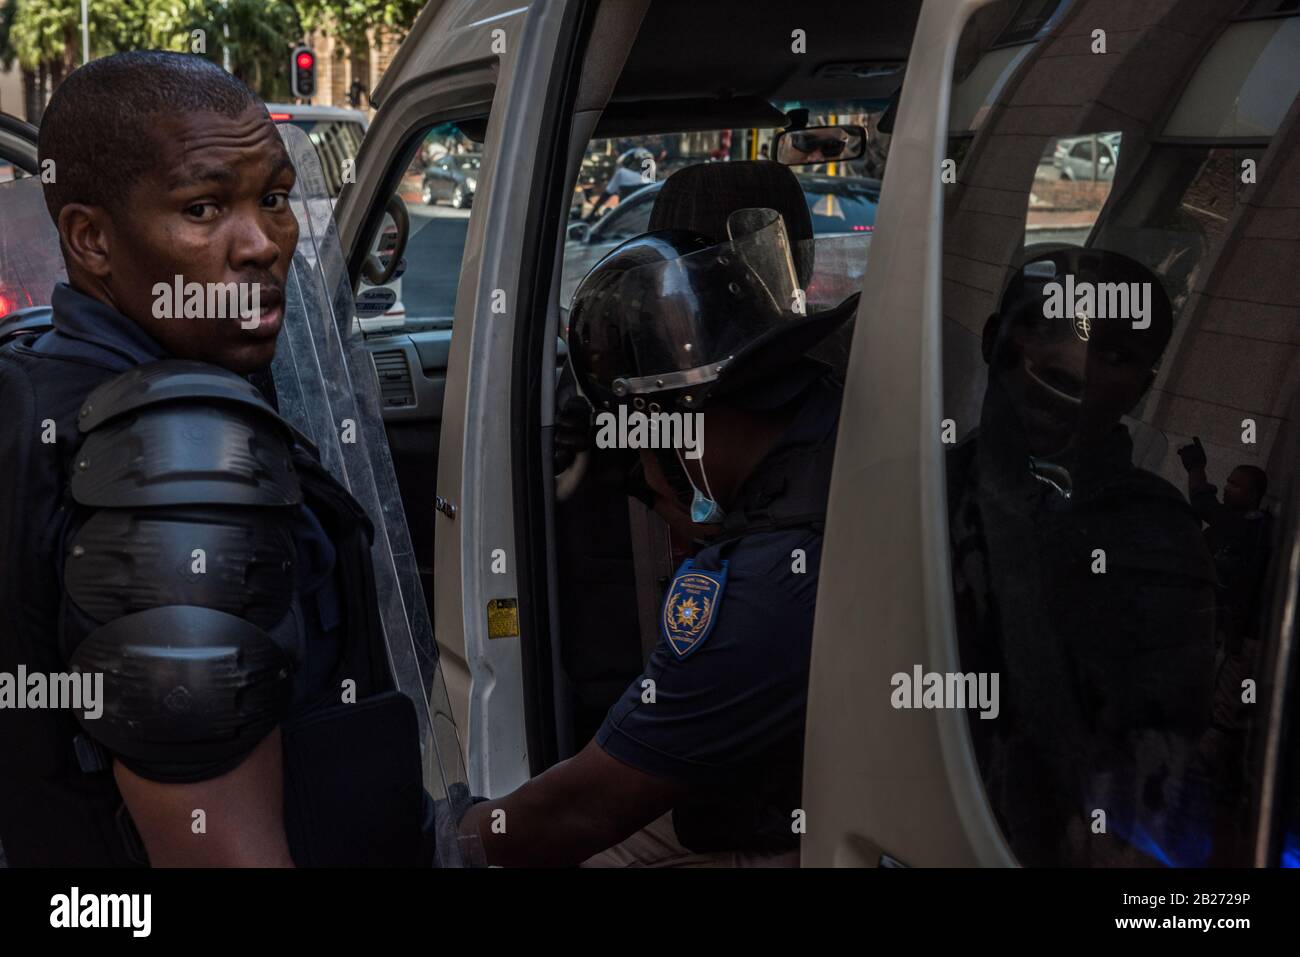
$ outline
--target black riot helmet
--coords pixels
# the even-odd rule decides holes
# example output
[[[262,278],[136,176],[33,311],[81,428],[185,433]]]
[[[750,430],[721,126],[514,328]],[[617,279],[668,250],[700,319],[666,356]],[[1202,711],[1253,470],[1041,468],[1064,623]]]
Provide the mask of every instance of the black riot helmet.
[[[856,309],[856,295],[828,308],[800,286],[794,252],[781,215],[769,207],[734,210],[726,219],[727,240],[714,243],[701,233],[675,229],[657,230],[627,241],[598,262],[577,288],[571,305],[569,347],[574,369],[583,390],[599,408],[652,401],[685,409],[700,409],[711,396],[746,387],[799,361],[804,354],[838,327]]]
[[[619,166],[636,172],[640,172],[648,168],[647,163],[653,163],[654,155],[645,147],[633,147],[620,154],[617,161]]]

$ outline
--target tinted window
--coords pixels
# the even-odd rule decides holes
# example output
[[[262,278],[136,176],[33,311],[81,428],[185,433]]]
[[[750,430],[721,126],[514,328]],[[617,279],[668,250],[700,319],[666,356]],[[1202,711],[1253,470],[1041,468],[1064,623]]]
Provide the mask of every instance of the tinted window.
[[[1036,865],[1193,865],[1250,863],[1278,623],[1274,615],[1293,529],[1297,468],[1296,392],[1300,379],[1300,241],[1288,218],[1300,203],[1295,166],[1300,57],[1277,55],[1298,21],[1236,24],[1223,15],[1174,22],[1154,14],[1120,22],[1112,4],[1084,0],[1026,54],[992,99],[946,197],[943,260],[943,346],[949,540],[957,638],[964,669],[1000,675],[1000,712],[990,721],[971,713],[970,734],[990,804],[1017,858]],[[1089,52],[1089,31],[1100,28],[1111,38],[1107,56]],[[1059,156],[1082,161],[1063,183]],[[983,17],[1012,14],[1005,2],[980,11]],[[1092,143],[1112,162],[1092,167]],[[959,62],[957,78],[979,72]]]

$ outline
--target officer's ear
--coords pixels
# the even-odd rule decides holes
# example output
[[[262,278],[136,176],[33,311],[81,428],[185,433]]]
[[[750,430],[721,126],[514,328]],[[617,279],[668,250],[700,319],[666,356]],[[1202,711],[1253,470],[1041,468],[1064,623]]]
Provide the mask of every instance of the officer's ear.
[[[981,344],[982,355],[986,364],[991,366],[1001,322],[1000,314],[996,312],[989,316],[983,328]]]
[[[59,212],[57,224],[61,245],[69,275],[77,271],[101,279],[107,278],[111,271],[109,259],[109,242],[106,230],[108,214],[103,207],[79,203],[67,203]]]

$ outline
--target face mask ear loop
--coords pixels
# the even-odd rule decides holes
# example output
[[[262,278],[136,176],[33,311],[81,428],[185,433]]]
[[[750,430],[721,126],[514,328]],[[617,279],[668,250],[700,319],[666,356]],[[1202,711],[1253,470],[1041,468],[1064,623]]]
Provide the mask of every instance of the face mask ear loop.
[[[698,491],[695,486],[693,480],[690,475],[689,471],[685,465],[680,449],[674,447],[674,452],[676,456],[683,473],[686,478],[688,483],[691,487],[692,491]]]
[[[707,473],[703,465],[702,457],[698,460],[702,478],[705,486],[705,491],[708,496],[710,502],[717,506],[717,501],[713,494],[707,478]]]
[[[708,498],[708,500],[716,506],[717,502],[712,493],[707,477],[707,473],[703,466],[702,457],[698,461],[704,485],[704,491]],[[674,449],[680,465],[688,481],[691,485],[692,489],[696,488],[688,470],[684,463],[680,449]]]

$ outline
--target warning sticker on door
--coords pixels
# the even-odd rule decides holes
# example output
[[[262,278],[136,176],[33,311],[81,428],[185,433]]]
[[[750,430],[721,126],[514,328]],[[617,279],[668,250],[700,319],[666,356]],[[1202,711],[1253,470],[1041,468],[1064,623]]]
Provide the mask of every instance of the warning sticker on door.
[[[518,601],[514,598],[488,600],[487,608],[488,639],[519,637],[519,624]]]

